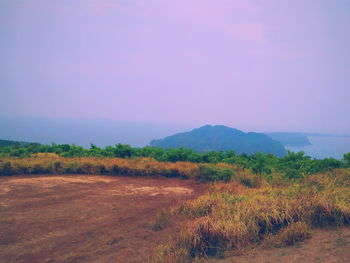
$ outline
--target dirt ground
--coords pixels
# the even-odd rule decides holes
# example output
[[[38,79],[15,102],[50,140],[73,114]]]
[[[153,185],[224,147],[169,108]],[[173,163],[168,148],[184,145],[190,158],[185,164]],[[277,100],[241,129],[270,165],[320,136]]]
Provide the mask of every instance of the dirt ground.
[[[350,263],[350,227],[342,227],[342,228],[324,229],[315,230],[313,233],[311,238],[303,242],[291,247],[267,249],[260,246],[253,248],[246,248],[246,251],[242,251],[242,255],[229,256],[223,260],[213,259],[208,260],[207,263],[282,263]]]
[[[203,187],[192,181],[160,178],[159,179],[81,175],[53,175],[49,176],[24,176],[0,177],[0,263],[7,263],[39,263],[43,262],[52,263],[58,262],[63,263],[95,262],[102,263],[136,263],[147,262],[147,258],[158,245],[163,244],[176,234],[184,222],[179,219],[172,219],[168,227],[160,231],[153,230],[149,224],[156,216],[160,209],[170,207],[186,199],[193,198],[203,192]],[[312,238],[293,247],[268,249],[258,246],[254,248],[246,248],[241,255],[231,256],[227,254],[225,259],[209,259],[207,263],[278,263],[282,262],[291,263],[303,262],[308,263],[350,263],[350,227],[341,228],[317,230],[312,234]]]
[[[126,263],[146,262],[154,248],[170,239],[180,228],[181,221],[171,221],[170,226],[161,231],[154,231],[148,223],[153,220],[160,209],[170,207],[183,200],[197,196],[202,190],[198,184],[192,181],[160,178],[159,179],[97,176],[85,175],[56,175],[54,176],[24,176],[0,177],[0,262],[28,262],[73,263],[77,262]]]

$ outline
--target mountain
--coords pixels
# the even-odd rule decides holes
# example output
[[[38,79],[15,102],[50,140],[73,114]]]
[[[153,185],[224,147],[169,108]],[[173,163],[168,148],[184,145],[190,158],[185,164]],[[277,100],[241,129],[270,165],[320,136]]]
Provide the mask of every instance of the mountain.
[[[308,135],[304,133],[286,132],[275,132],[273,133],[269,133],[265,134],[267,135],[272,139],[280,142],[285,146],[292,146],[301,147],[305,146],[312,145],[307,136]]]
[[[284,147],[280,142],[273,140],[265,134],[252,132],[246,133],[236,129],[221,125],[210,126],[212,125],[207,125],[188,132],[180,133],[172,135],[163,139],[153,140],[150,143],[151,146],[163,148],[176,148],[180,147],[189,148],[200,152],[233,150],[240,153],[252,154],[258,152],[267,153],[271,153],[278,156],[282,156],[286,154],[286,151]]]

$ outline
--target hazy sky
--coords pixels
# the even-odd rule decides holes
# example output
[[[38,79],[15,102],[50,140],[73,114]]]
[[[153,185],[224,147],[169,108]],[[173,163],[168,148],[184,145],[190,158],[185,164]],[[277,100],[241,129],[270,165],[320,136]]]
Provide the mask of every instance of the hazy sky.
[[[32,116],[56,118],[88,118],[199,125],[206,124],[223,124],[245,130],[266,131],[309,131],[350,133],[350,0],[58,0],[0,0],[0,116]]]

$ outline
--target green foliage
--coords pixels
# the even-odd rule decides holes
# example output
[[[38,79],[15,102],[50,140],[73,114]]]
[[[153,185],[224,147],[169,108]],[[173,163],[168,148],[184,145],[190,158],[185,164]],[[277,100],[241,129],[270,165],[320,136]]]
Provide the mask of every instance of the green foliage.
[[[221,181],[228,182],[230,181],[233,175],[233,173],[232,169],[226,168],[221,168],[213,166],[201,165],[200,164],[198,171],[197,179],[202,181],[209,182]]]
[[[237,154],[233,151],[224,151],[199,153],[193,150],[184,148],[170,149],[164,149],[148,146],[140,148],[131,147],[130,145],[118,144],[114,146],[108,146],[101,148],[93,144],[87,149],[79,145],[59,144],[44,145],[35,143],[28,143],[24,145],[16,144],[10,146],[0,147],[0,157],[12,157],[25,158],[40,153],[54,153],[67,158],[83,157],[112,158],[123,158],[130,159],[143,157],[152,158],[161,162],[181,162],[204,163],[216,164],[221,163],[226,163],[235,165],[242,169],[250,169],[252,173],[263,176],[270,179],[272,173],[282,173],[286,179],[299,179],[311,174],[320,173],[343,167],[343,168],[350,167],[350,153],[345,154],[343,160],[338,160],[333,158],[317,159],[312,159],[303,152],[294,153],[290,151],[283,157],[278,157],[271,154],[264,154],[259,152],[251,155],[243,154]],[[179,176],[168,173],[169,177]]]
[[[344,167],[350,167],[350,152],[345,154],[344,155],[343,159]]]

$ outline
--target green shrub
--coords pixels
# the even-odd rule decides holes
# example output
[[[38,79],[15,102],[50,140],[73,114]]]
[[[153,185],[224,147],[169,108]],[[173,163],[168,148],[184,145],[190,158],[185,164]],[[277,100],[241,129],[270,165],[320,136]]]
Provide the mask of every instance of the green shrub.
[[[196,179],[201,180],[199,181],[209,182],[222,181],[227,182],[231,181],[233,174],[233,170],[228,168],[221,168],[213,166],[201,165],[200,165],[198,169],[198,173],[196,177]]]
[[[285,173],[285,177],[288,179],[301,179],[302,177],[301,172],[296,169],[287,169],[287,171]]]

